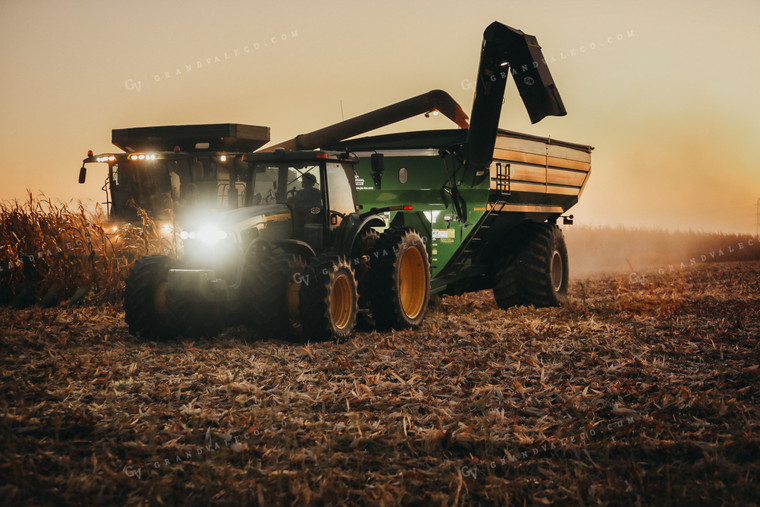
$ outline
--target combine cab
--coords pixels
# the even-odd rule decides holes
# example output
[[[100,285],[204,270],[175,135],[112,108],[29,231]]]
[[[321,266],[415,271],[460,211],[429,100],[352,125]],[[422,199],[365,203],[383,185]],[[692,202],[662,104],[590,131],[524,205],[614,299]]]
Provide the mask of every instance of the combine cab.
[[[137,219],[137,208],[145,209],[157,221],[169,220],[173,213],[180,223],[198,214],[214,209],[227,209],[242,206],[247,166],[240,162],[241,155],[261,147],[269,141],[269,128],[235,124],[213,124],[113,129],[112,144],[125,151],[117,153],[89,154],[80,170],[79,183],[85,183],[87,163],[107,163],[108,173],[104,186],[109,216],[115,222],[129,222]]]

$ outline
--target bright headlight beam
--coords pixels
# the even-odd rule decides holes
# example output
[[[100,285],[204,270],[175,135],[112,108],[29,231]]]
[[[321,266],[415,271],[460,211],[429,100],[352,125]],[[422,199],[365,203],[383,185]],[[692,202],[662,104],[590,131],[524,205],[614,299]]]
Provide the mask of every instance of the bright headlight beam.
[[[200,229],[197,233],[197,238],[201,241],[206,244],[211,245],[215,244],[227,237],[227,233],[215,225],[206,225]]]

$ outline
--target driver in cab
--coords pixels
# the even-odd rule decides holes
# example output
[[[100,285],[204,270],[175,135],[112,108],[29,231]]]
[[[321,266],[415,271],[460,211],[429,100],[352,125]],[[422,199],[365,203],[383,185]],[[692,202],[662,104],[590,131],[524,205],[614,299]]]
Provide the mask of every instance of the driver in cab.
[[[301,184],[302,188],[290,199],[296,213],[304,217],[313,216],[315,219],[321,210],[322,198],[321,191],[315,188],[316,182],[316,177],[310,173],[306,173],[302,178]],[[317,213],[313,213],[312,208],[318,208]]]

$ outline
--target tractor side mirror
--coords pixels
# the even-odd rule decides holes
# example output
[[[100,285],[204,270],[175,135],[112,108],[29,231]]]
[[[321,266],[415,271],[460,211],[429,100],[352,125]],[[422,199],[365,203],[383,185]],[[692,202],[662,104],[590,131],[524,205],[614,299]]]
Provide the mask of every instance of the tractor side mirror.
[[[83,165],[80,169],[78,180],[78,183],[83,184],[85,183],[86,179],[86,167]]]
[[[384,154],[380,153],[375,153],[370,156],[372,175],[374,185],[377,190],[381,189],[382,174],[385,168],[384,165]]]

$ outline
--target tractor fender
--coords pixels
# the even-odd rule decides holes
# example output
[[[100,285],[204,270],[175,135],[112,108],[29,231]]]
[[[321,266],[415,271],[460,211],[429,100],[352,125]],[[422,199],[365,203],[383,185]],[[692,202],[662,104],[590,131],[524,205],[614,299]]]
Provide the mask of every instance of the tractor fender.
[[[278,247],[288,253],[299,255],[306,259],[316,256],[316,253],[310,245],[304,241],[292,239],[282,239],[280,240],[274,240],[270,241],[272,246]]]
[[[352,251],[355,242],[362,231],[369,227],[386,227],[387,223],[380,215],[375,214],[362,217],[358,215],[350,215],[344,219],[345,225],[337,245],[339,251],[347,253]]]

